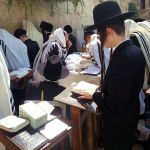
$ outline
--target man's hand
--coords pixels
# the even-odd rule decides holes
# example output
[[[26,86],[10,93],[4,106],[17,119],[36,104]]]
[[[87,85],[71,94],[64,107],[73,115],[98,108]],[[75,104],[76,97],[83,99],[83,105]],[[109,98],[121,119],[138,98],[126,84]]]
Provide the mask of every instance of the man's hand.
[[[92,100],[92,97],[93,93],[85,91],[81,91],[80,96],[79,95],[78,99],[87,99],[85,100],[89,99],[87,100]]]
[[[17,76],[16,75],[12,75],[11,77],[10,75],[10,80],[17,80]]]

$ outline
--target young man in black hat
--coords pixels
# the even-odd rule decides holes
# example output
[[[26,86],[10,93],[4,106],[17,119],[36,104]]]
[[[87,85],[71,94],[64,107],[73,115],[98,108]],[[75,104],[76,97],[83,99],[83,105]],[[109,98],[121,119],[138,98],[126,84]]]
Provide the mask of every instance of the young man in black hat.
[[[90,27],[91,29],[96,28],[100,36],[102,47],[112,48],[113,46],[114,50],[113,55],[110,64],[108,68],[103,82],[101,82],[101,92],[96,92],[92,95],[83,91],[79,97],[81,99],[90,99],[96,102],[100,107],[102,111],[102,115],[104,127],[104,150],[131,150],[131,145],[135,131],[136,131],[139,115],[139,92],[142,87],[144,78],[145,60],[141,50],[130,41],[125,39],[125,31],[124,20],[132,16],[134,14],[131,12],[122,13],[119,6],[116,2],[112,1],[108,1],[97,5],[93,11],[94,25]]]
[[[49,39],[49,35],[50,36],[53,29],[53,25],[47,22],[43,21],[40,23],[40,27],[42,31],[43,37],[43,43],[44,43]]]
[[[26,30],[22,29],[18,29],[14,32],[14,36],[19,39],[23,42],[25,42],[23,43],[27,46],[28,54],[29,59],[31,68],[33,67],[34,60],[40,48],[37,42],[36,41],[32,41],[26,34]]]
[[[71,26],[70,25],[66,25],[65,27],[64,25],[64,30],[66,31],[68,35],[68,39],[71,41],[72,45],[69,49],[68,51],[68,55],[73,53],[76,52],[77,52],[77,42],[76,38],[72,33],[73,31]]]

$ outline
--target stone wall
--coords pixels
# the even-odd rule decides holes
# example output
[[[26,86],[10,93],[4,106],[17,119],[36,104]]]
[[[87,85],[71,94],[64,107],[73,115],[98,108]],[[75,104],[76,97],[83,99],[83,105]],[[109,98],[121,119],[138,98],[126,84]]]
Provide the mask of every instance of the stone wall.
[[[55,15],[53,16],[50,15],[50,6],[46,1],[42,0],[36,0],[34,4],[32,6],[32,13],[29,9],[27,10],[26,11],[24,5],[19,3],[19,0],[15,0],[12,7],[10,11],[8,13],[8,8],[7,1],[5,0],[0,0],[0,27],[5,29],[12,33],[13,33],[16,28],[21,27],[22,27],[22,21],[25,19],[31,20],[38,29],[40,30],[39,26],[41,21],[44,20],[49,22],[53,24],[54,28],[63,27],[65,26],[63,25],[69,24],[73,27],[74,31],[74,34],[78,36],[78,40],[79,40],[81,44],[83,40],[83,26],[93,24],[93,17],[92,13],[93,9],[94,6],[99,3],[99,0],[84,0],[84,5],[83,9],[79,3],[79,6],[76,12],[74,7],[71,2],[68,2],[68,8],[66,2],[60,3],[58,4],[57,9],[56,11],[55,9]]]
[[[38,0],[37,2],[33,4],[32,8],[32,12],[31,13],[28,9],[26,14],[25,9],[23,5],[18,2],[18,0],[15,0],[14,4],[13,2],[13,6],[9,12],[8,13],[8,8],[7,1],[5,0],[0,0],[0,22],[1,28],[5,28],[10,31],[12,32],[15,28],[20,26],[21,28],[21,24],[22,20],[27,19],[31,20],[38,28],[41,21],[44,20],[50,22],[54,24],[55,28],[63,26],[66,24],[69,24],[73,26],[73,28],[78,29],[85,25],[92,24],[93,22],[92,13],[93,7],[97,4],[99,0],[85,0],[84,5],[84,7],[83,10],[80,4],[75,13],[74,8],[71,2],[68,2],[68,11],[67,8],[67,3],[65,2],[59,4],[54,16],[50,16],[50,8],[48,3],[41,1],[43,0]]]
[[[14,1],[13,6],[10,10],[9,12],[8,9],[8,5],[6,0],[0,0],[0,28],[4,28],[11,32],[13,32],[16,28],[21,26],[21,22],[24,18],[25,20],[25,10],[23,6],[23,5],[20,4],[15,2]]]
[[[140,6],[140,4],[141,0],[131,0],[131,2],[133,2],[136,6],[138,10],[138,14],[140,18],[142,18],[150,20],[150,0],[145,0],[145,9],[141,9]]]
[[[69,24],[73,27],[74,31],[74,34],[77,35],[78,39],[80,43],[81,44],[83,40],[83,26],[93,24],[93,17],[92,12],[95,5],[99,3],[99,1],[103,1],[101,0],[84,0],[84,5],[83,9],[79,3],[79,6],[76,12],[74,11],[74,7],[71,2],[68,1],[68,8],[67,6],[67,2],[58,3],[57,10],[55,10],[55,15],[53,16],[50,15],[50,5],[44,0],[35,0],[35,2],[32,6],[32,13],[29,9],[27,10],[26,11],[24,5],[19,2],[19,0],[14,0],[13,6],[12,7],[10,11],[8,13],[8,8],[7,1],[5,0],[0,0],[0,27],[3,28],[7,29],[8,31],[13,33],[16,28],[21,27],[22,27],[22,21],[25,19],[31,20],[37,28],[38,29],[40,30],[39,26],[41,21],[44,20],[49,22],[53,24],[55,28],[62,27],[67,24]],[[128,3],[132,1],[139,1],[137,0],[126,0],[128,1],[120,0],[116,0],[120,5],[123,11],[127,11],[128,9]]]
[[[143,18],[147,20],[150,20],[150,8],[149,8],[142,10],[138,10],[139,16],[141,18]]]
[[[48,3],[46,1],[42,0],[36,0],[32,8],[32,12],[30,12],[30,10],[25,11],[24,5],[19,3],[19,0],[14,0],[13,6],[9,12],[8,13],[8,8],[7,1],[5,0],[0,0],[0,24],[1,28],[6,28],[8,31],[13,32],[17,27],[21,27],[22,23],[22,20],[27,19],[31,20],[36,26],[39,30],[39,25],[42,20],[45,20],[54,24],[55,28],[59,27],[63,27],[65,24],[69,24],[77,31],[83,28],[83,26],[88,25],[93,23],[92,13],[93,7],[100,1],[98,0],[84,0],[84,8],[82,8],[79,3],[79,6],[76,12],[75,13],[74,8],[71,2],[68,2],[68,10],[67,7],[67,3],[65,2],[59,4],[54,16],[50,16],[50,7]],[[126,0],[128,1],[120,0],[116,0],[120,5],[123,11],[127,11],[128,9],[128,3],[131,2],[135,3],[136,7],[138,8],[141,15],[147,18],[149,17],[150,8],[149,1],[150,0],[145,0],[146,4],[146,9],[144,10],[140,10],[140,0]]]

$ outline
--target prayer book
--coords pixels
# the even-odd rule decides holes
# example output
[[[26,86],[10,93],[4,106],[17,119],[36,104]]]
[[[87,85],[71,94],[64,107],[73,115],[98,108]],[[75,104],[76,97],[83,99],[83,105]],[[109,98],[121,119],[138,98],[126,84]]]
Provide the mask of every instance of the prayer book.
[[[81,92],[87,92],[91,94],[92,96],[93,94],[96,90],[98,87],[97,85],[89,83],[84,81],[81,81],[75,85],[72,89],[71,92],[72,92],[78,95],[79,96]],[[98,107],[96,103],[92,101],[88,100],[78,100],[86,109],[92,112],[97,113],[97,107]]]
[[[47,116],[48,118],[47,112],[46,112],[43,110],[36,104],[31,101],[29,102],[19,106],[19,116],[26,119],[30,121],[30,124],[32,128],[36,129],[43,125],[47,122]]]
[[[84,81],[81,81],[75,85],[72,89],[71,91],[74,93],[79,94],[83,91],[86,92],[88,92],[92,94],[95,92],[98,87],[97,85],[89,83]]]
[[[29,124],[29,121],[25,119],[17,117],[18,116],[9,115],[11,116],[8,116],[0,120],[0,128],[6,131],[11,132],[16,132],[20,130]]]
[[[72,129],[71,128],[71,126],[69,126],[65,123],[59,119],[57,118],[47,123],[44,128],[40,130],[40,133],[45,136],[48,140],[52,140],[56,137],[63,133],[64,131]]]
[[[21,78],[27,75],[31,69],[29,68],[20,68],[17,70],[13,70],[15,71],[10,72],[10,76],[16,76],[17,78]]]
[[[12,141],[19,147],[21,148],[19,149],[26,150],[36,150],[40,148],[45,144],[46,144],[47,140],[44,136],[37,132],[38,133],[30,134],[30,133],[26,131],[22,131],[22,132],[18,134],[11,138]]]

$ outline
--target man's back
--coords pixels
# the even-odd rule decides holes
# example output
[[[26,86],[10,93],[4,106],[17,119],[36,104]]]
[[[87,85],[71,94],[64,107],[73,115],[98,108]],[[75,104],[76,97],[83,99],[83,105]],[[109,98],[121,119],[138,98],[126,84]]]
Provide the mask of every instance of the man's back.
[[[40,48],[37,42],[35,41],[31,41],[33,40],[29,39],[25,41],[24,42],[27,47],[28,51],[28,55],[30,63],[30,66],[33,67],[34,60]]]
[[[104,93],[105,97],[104,104],[105,117],[108,119],[106,121],[109,125],[109,122],[113,122],[115,129],[119,125],[126,127],[127,125],[125,124],[129,124],[133,121],[137,121],[139,113],[139,94],[140,90],[142,87],[144,79],[145,61],[144,57],[140,49],[134,45],[133,45],[131,41],[127,40],[118,46],[115,50],[111,61],[107,71],[106,74],[104,85]],[[120,122],[120,124],[116,123]]]
[[[77,52],[77,42],[76,37],[72,34],[69,35],[69,40],[71,41],[72,45],[69,49],[68,54],[72,54],[73,52]]]

